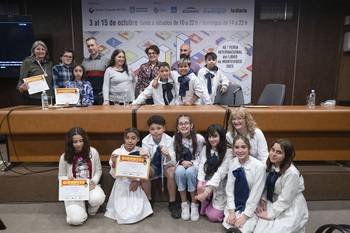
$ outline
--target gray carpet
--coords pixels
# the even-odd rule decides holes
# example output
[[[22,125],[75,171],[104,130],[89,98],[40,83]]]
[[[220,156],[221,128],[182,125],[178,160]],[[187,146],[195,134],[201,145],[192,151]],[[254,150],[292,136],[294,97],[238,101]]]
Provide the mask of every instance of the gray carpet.
[[[209,222],[205,217],[201,217],[198,222],[184,221],[180,219],[176,220],[172,219],[167,209],[167,203],[155,203],[155,215],[136,224],[130,225],[118,225],[116,222],[104,217],[102,213],[89,218],[84,225],[75,227],[67,225],[65,221],[65,211],[62,203],[29,203],[25,204],[21,203],[13,203],[9,204],[0,204],[0,217],[8,229],[0,232],[8,233],[69,233],[74,232],[95,233],[99,232],[108,233],[122,232],[125,233],[158,233],[162,232],[171,233],[183,233],[188,232],[195,233],[199,232],[204,233],[222,232],[221,224]],[[321,225],[327,223],[350,223],[350,201],[327,201],[315,202],[308,202],[310,217],[307,226],[307,233],[312,233]]]

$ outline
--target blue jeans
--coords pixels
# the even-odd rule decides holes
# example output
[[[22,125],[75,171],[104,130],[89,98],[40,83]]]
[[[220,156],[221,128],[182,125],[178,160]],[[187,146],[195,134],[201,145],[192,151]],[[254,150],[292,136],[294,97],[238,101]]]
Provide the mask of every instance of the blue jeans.
[[[186,191],[186,186],[188,192],[193,192],[196,190],[197,180],[198,168],[193,166],[190,167],[186,169],[183,166],[179,165],[176,168],[175,173],[175,177],[176,183],[178,187],[178,191],[183,192],[181,191]]]

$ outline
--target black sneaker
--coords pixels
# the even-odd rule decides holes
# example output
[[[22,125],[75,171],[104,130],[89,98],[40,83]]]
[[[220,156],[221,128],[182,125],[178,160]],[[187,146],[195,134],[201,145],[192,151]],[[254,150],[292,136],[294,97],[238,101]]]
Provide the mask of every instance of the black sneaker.
[[[226,229],[226,233],[241,233],[241,231],[237,228],[228,228],[230,229]]]
[[[168,208],[171,213],[171,216],[176,219],[179,219],[181,216],[181,208],[180,204],[175,201],[173,202],[169,202]]]

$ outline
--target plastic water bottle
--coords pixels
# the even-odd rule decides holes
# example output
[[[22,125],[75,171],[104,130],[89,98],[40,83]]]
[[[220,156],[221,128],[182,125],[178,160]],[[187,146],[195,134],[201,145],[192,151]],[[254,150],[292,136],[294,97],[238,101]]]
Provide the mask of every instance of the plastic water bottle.
[[[316,99],[316,95],[315,90],[311,90],[311,92],[308,96],[307,100],[307,104],[308,108],[313,109],[315,108]]]
[[[41,95],[42,110],[48,110],[49,103],[47,93],[46,95],[46,91],[43,91]]]
[[[128,107],[129,102],[128,99],[128,91],[126,90],[124,90],[123,95],[123,105],[124,107]]]

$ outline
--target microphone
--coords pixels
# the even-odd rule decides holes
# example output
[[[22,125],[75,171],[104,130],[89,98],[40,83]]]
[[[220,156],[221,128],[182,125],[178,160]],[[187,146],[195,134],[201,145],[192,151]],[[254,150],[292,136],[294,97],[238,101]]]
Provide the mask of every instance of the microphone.
[[[235,94],[239,91],[242,90],[241,86],[240,86],[234,90],[233,93],[234,94]]]

